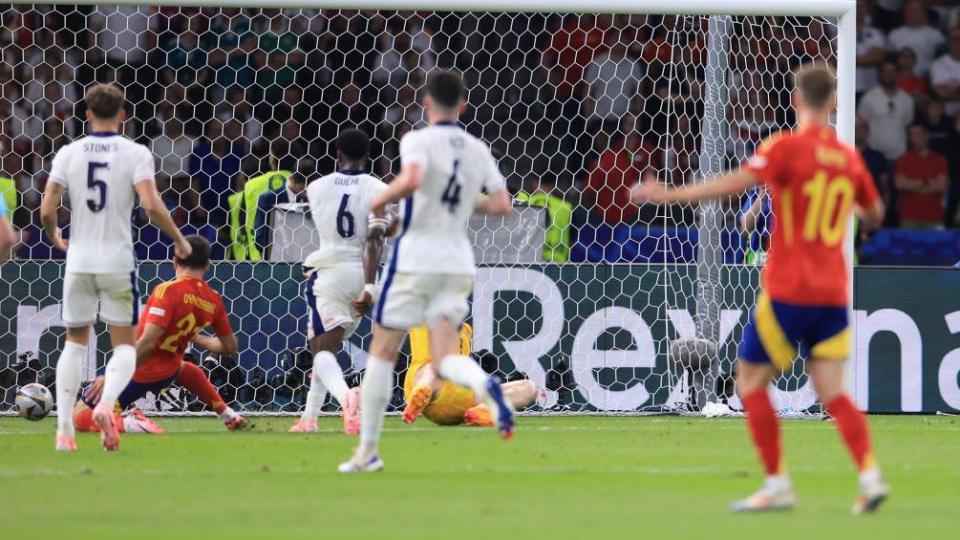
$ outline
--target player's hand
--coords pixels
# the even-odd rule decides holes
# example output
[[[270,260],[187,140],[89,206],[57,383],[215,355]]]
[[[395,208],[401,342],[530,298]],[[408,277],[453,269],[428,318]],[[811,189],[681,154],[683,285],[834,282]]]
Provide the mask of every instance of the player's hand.
[[[66,252],[68,248],[68,240],[63,238],[61,229],[58,228],[55,236],[52,240],[53,247],[62,251]]]
[[[369,292],[364,291],[351,303],[356,312],[361,316],[366,314],[371,308],[373,304],[373,297]]]
[[[86,400],[92,403],[99,403],[103,388],[104,381],[104,377],[97,377],[89,385],[84,393]]]
[[[188,257],[192,252],[192,248],[190,244],[182,237],[176,241],[175,246],[175,256],[181,259]]]
[[[658,204],[670,201],[670,191],[657,181],[653,175],[648,173],[644,175],[643,182],[635,186],[631,191],[630,198],[631,202],[635,204],[650,203]]]

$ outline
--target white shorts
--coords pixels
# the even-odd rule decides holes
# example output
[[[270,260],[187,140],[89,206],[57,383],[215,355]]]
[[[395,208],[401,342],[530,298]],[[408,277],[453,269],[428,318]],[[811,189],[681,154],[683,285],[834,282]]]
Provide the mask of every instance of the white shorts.
[[[375,311],[375,319],[377,323],[388,328],[401,329],[408,329],[425,324],[432,325],[444,318],[456,323],[462,322],[469,312],[469,304],[468,300],[473,288],[473,276],[452,274],[408,274],[398,273],[390,274],[384,279],[379,299]]]
[[[352,301],[356,299],[363,290],[365,282],[362,269],[352,266],[327,267],[314,270],[307,278],[305,294],[310,318],[308,323],[307,340],[336,328],[343,328],[345,340],[354,332],[360,320],[352,305]]]
[[[102,274],[76,273],[67,272],[64,278],[62,316],[65,326],[72,328],[92,325],[98,318],[104,323],[117,326],[137,326],[139,319],[139,299],[135,272]]]

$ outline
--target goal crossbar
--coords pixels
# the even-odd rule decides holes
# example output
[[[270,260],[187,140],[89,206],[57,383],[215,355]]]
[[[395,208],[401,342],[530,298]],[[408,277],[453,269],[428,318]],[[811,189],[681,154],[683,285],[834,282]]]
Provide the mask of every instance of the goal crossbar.
[[[54,0],[43,3],[53,4],[88,5],[143,5],[209,7],[268,8],[333,8],[363,10],[424,10],[447,11],[522,12],[657,14],[709,15],[819,16],[839,17],[853,11],[856,4],[854,0],[777,0],[770,2],[759,2],[755,0],[677,0],[661,1],[639,0],[279,0],[268,2],[261,0],[137,0],[115,0],[101,1],[79,0]],[[13,2],[18,5],[34,2]]]

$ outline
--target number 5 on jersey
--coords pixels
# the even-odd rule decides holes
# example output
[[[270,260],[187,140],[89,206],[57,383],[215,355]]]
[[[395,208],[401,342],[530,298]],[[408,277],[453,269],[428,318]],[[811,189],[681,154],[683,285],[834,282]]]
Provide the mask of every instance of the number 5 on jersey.
[[[98,213],[103,210],[106,204],[107,194],[107,182],[96,178],[97,169],[103,168],[109,170],[109,163],[103,162],[89,162],[88,167],[87,186],[90,191],[96,190],[97,194],[95,199],[92,197],[87,199],[86,203],[89,210],[95,213]]]

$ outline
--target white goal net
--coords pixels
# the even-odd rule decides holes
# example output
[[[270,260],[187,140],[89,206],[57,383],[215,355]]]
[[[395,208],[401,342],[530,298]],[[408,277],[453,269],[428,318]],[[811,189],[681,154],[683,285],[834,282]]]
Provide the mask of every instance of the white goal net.
[[[505,221],[475,219],[473,229],[480,266],[472,301],[473,350],[484,368],[508,379],[529,378],[548,391],[531,410],[629,412],[699,411],[707,402],[734,400],[731,374],[738,341],[757,289],[770,224],[762,193],[703,206],[632,206],[626,193],[647,171],[670,185],[689,183],[742,162],[768,134],[792,126],[788,77],[796,66],[813,60],[836,64],[838,27],[835,18],[805,17],[383,11],[3,4],[0,11],[0,183],[23,237],[14,259],[0,266],[0,409],[10,410],[16,385],[38,380],[50,386],[64,335],[59,308],[64,255],[52,249],[40,227],[38,207],[52,157],[61,146],[84,133],[83,89],[94,82],[117,81],[128,99],[126,134],[154,150],[162,197],[181,230],[209,238],[216,261],[208,279],[223,295],[240,340],[240,353],[231,358],[195,357],[230,404],[249,412],[293,412],[302,409],[311,361],[303,351],[307,319],[300,263],[314,241],[309,217],[297,203],[260,206],[250,181],[283,191],[285,178],[263,177],[278,167],[269,160],[270,148],[284,148],[279,164],[308,180],[336,170],[333,141],[341,129],[358,126],[373,138],[371,171],[388,181],[399,171],[398,140],[424,124],[420,104],[426,75],[437,66],[461,71],[470,91],[463,128],[491,144],[518,207]],[[171,245],[139,212],[133,217],[142,302],[155,285],[172,277]],[[777,381],[779,407],[804,411],[816,406],[800,364]],[[354,385],[362,371],[371,328],[366,320],[338,357]],[[203,407],[175,389],[142,405],[162,411],[199,411]],[[97,346],[90,349],[87,379],[103,368],[108,342],[102,325],[97,324]],[[406,356],[401,357],[393,406],[401,406]]]

